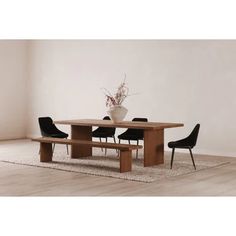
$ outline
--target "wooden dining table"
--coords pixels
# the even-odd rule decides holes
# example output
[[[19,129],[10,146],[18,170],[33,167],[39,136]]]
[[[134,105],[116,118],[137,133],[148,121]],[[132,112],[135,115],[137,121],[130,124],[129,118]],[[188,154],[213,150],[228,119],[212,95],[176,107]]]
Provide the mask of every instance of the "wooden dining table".
[[[127,128],[138,129],[142,129],[144,132],[144,167],[152,166],[164,163],[164,130],[168,128],[182,127],[184,125],[181,123],[171,123],[149,122],[123,121],[116,123],[110,120],[88,119],[79,119],[75,120],[68,120],[54,121],[55,124],[66,125],[71,125],[71,138],[81,140],[92,141],[92,128],[97,126],[104,127]],[[77,158],[89,156],[92,156],[92,146],[84,146],[72,145],[71,154],[71,158]]]

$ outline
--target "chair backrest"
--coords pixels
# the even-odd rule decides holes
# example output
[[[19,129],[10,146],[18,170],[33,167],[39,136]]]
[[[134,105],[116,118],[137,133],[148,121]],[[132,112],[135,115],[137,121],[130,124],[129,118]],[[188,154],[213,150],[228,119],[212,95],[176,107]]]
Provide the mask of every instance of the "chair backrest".
[[[200,126],[200,124],[197,124],[194,128],[190,134],[186,139],[188,140],[189,146],[194,147],[196,145],[199,132]]]
[[[115,135],[116,128],[110,127],[100,127],[98,128],[99,132],[109,133],[109,135]],[[106,116],[102,119],[105,120],[111,120],[109,116]]]
[[[148,122],[148,119],[146,118],[133,118],[132,121],[143,122]]]
[[[58,133],[58,129],[56,127],[53,123],[53,121],[51,117],[39,117],[38,120],[40,128],[41,134],[43,136],[49,136],[47,135]]]
[[[141,129],[134,129],[130,128],[125,132],[128,132],[130,134],[135,135],[140,138],[143,138],[144,134],[143,130]],[[148,119],[146,118],[133,118],[132,121],[141,122],[148,122]]]
[[[111,120],[109,116],[106,116],[102,119],[105,120]]]

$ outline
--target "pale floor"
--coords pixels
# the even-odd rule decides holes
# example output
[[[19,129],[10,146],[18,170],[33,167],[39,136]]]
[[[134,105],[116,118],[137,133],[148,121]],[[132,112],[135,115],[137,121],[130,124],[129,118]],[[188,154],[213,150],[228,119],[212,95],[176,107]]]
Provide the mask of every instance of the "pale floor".
[[[195,159],[214,159],[231,162],[226,165],[197,172],[190,174],[177,177],[173,179],[164,179],[151,183],[143,183],[99,176],[93,176],[44,168],[39,168],[0,162],[0,195],[3,196],[236,196],[236,158],[199,155],[195,155]],[[26,140],[16,140],[14,141],[0,141],[0,148],[7,148],[8,152],[14,151],[17,156],[16,150],[18,146],[22,146],[18,151],[25,152],[29,152],[33,150],[32,158],[38,150],[38,146]],[[165,154],[170,156],[170,153]],[[188,155],[186,154],[178,154],[181,155]]]

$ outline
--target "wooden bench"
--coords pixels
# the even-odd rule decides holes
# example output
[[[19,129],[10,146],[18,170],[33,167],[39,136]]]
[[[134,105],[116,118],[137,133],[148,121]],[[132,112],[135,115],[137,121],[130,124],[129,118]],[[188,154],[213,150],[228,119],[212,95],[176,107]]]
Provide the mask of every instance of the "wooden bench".
[[[40,162],[51,162],[53,154],[52,149],[52,143],[57,144],[78,145],[82,145],[94,147],[112,149],[116,149],[120,151],[120,156],[119,154],[120,162],[120,173],[127,172],[132,170],[132,150],[134,150],[142,148],[142,146],[140,145],[133,145],[123,144],[111,143],[101,142],[89,141],[70,139],[65,139],[46,137],[41,137],[39,138],[35,138],[31,140],[33,141],[40,142]]]

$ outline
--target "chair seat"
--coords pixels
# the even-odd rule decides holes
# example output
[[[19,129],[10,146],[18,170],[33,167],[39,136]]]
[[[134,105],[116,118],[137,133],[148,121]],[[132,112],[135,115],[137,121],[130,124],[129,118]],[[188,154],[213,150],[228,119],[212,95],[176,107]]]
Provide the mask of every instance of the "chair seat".
[[[122,140],[133,140],[137,141],[139,140],[143,140],[144,134],[142,129],[136,129],[128,128],[125,132],[119,135],[118,138]],[[149,120],[146,118],[135,118],[131,121],[142,122],[146,122]]]
[[[59,138],[67,138],[68,136],[68,134],[64,133],[59,133],[55,134],[50,134],[50,137]]]
[[[119,134],[118,139],[127,140],[143,140],[143,136],[142,136],[135,135],[129,134],[124,133],[120,135]]]
[[[186,144],[179,141],[171,141],[173,142],[169,142],[168,145],[169,148],[181,148],[185,149],[192,148],[191,146],[187,146]]]
[[[113,133],[109,132],[100,132],[95,130],[95,131],[92,132],[92,137],[102,138],[113,137],[114,136]]]
[[[92,132],[92,137],[99,138],[103,138],[114,137],[116,128],[106,127],[99,127]],[[102,119],[105,120],[110,120],[110,117],[108,116],[106,116]]]
[[[194,143],[188,138],[185,138],[180,140],[174,141],[172,141],[168,143],[168,147],[171,148],[181,148],[185,149],[185,148],[189,149],[187,148],[192,148],[194,147]]]

